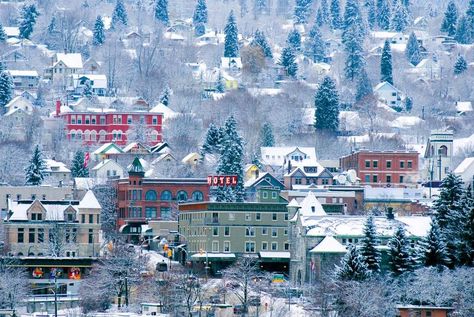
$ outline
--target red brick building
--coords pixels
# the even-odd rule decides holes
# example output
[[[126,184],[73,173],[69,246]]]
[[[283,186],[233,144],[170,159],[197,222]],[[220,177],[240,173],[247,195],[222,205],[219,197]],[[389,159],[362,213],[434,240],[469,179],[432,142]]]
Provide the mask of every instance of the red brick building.
[[[419,154],[415,151],[377,151],[361,150],[340,158],[341,171],[347,171],[351,169],[355,170],[362,184],[377,187],[393,187],[411,186],[417,184],[419,177]]]
[[[162,141],[162,113],[138,112],[100,112],[92,111],[70,112],[60,113],[60,103],[56,110],[56,116],[64,119],[67,132],[67,138],[71,140],[82,140],[86,144],[105,143],[114,142],[119,145],[123,145],[127,144],[127,134],[134,124],[145,124],[150,129],[149,144],[155,144]]]
[[[118,208],[117,227],[122,233],[137,234],[141,234],[141,226],[147,224],[149,220],[177,220],[178,203],[182,202],[205,201],[209,201],[209,188],[207,182],[207,178],[180,178],[164,179],[144,178],[144,170],[138,158],[135,158],[129,171],[129,177],[117,181]]]

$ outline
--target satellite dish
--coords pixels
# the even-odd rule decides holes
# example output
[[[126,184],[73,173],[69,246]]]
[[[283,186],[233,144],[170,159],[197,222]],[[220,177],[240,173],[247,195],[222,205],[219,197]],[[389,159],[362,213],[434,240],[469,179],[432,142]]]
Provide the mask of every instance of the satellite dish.
[[[337,182],[342,185],[346,184],[347,180],[346,175],[342,174],[341,174],[337,176]]]
[[[357,175],[355,170],[352,169],[347,172],[347,180],[351,183],[355,183],[357,180]]]

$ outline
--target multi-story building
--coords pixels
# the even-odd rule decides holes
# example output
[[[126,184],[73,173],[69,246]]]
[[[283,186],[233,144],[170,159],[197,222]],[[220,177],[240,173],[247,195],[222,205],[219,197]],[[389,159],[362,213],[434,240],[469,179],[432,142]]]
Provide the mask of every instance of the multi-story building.
[[[116,181],[118,197],[118,212],[117,225],[120,232],[124,234],[128,234],[132,240],[136,240],[142,235],[142,226],[148,224],[148,221],[167,220],[177,220],[178,203],[194,201],[205,201],[209,199],[209,188],[206,178],[171,178],[167,179],[145,178],[145,171],[139,159],[135,158],[128,172],[128,178],[124,178]]]
[[[4,225],[6,234],[5,249],[6,253],[16,256],[43,256],[66,257],[98,257],[101,239],[100,220],[101,207],[92,191],[88,191],[80,201],[64,200],[52,201],[35,199],[31,200],[20,200],[11,204],[8,209],[7,215]]]
[[[424,155],[425,166],[423,175],[425,180],[439,183],[445,178],[447,174],[451,172],[453,168],[452,164],[453,148],[453,131],[441,131],[433,130],[428,140]]]
[[[31,90],[33,89],[37,89],[39,84],[39,75],[37,71],[33,70],[8,70],[8,73],[11,75],[15,89],[27,89]]]
[[[403,187],[416,185],[419,179],[419,171],[418,167],[419,162],[418,153],[415,151],[378,151],[360,150],[340,158],[341,171],[355,170],[357,175],[360,179],[362,184],[366,185],[370,185],[374,187]]]
[[[200,202],[179,204],[179,233],[186,238],[187,250],[193,264],[204,265],[206,261],[212,273],[244,254],[260,258],[261,265],[280,271],[287,271],[289,262],[288,215],[286,207],[287,202],[281,202],[280,195],[272,201],[236,203],[222,202]],[[264,197],[259,193],[258,197]]]
[[[132,132],[135,126],[140,125],[144,125],[150,130],[149,135],[149,144],[155,144],[162,141],[162,113],[138,112],[121,112],[109,110],[97,109],[90,109],[86,111],[76,111],[61,113],[59,100],[56,106],[56,117],[60,117],[64,119],[67,133],[67,138],[71,140],[81,140],[86,144],[115,142],[116,144],[123,145],[127,144],[128,134]]]

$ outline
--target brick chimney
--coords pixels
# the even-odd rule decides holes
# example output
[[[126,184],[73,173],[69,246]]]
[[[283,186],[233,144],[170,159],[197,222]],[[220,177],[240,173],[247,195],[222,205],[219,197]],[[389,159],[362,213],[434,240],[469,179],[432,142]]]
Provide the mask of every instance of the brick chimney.
[[[59,99],[56,101],[56,116],[59,116],[60,112],[61,102]]]

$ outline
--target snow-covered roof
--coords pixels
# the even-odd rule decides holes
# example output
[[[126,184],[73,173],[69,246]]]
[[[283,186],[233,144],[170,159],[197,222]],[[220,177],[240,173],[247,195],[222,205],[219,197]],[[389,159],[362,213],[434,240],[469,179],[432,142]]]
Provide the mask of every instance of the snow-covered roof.
[[[459,101],[457,102],[456,103],[456,110],[459,112],[469,112],[473,111],[473,107],[471,102],[469,101]]]
[[[179,41],[184,41],[185,39],[186,38],[182,35],[178,33],[174,32],[165,32],[164,35],[165,38],[170,40]]]
[[[307,196],[301,201],[300,206],[299,212],[300,216],[304,217],[309,216],[323,216],[327,215],[322,206],[322,205],[316,197],[314,193],[313,192],[309,192]]]
[[[422,119],[416,116],[402,116],[398,117],[394,120],[390,122],[391,127],[402,128],[412,128],[412,127],[422,123],[423,121]]]
[[[177,116],[178,114],[178,113],[172,110],[172,109],[165,105],[161,103],[159,103],[151,109],[150,110],[149,112],[154,113],[162,113],[163,115],[163,121]]]
[[[101,206],[98,201],[92,190],[88,190],[84,196],[79,203],[78,209],[101,209]]]
[[[82,55],[79,53],[57,53],[56,57],[58,62],[61,61],[69,68],[75,68],[79,69],[83,68]]]
[[[116,154],[123,153],[123,150],[115,144],[113,143],[105,143],[93,152],[93,154],[97,155],[102,154]]]
[[[390,39],[397,35],[398,34],[397,32],[381,31],[373,31],[372,33],[371,31],[371,36],[376,39]]]
[[[120,165],[113,160],[109,159],[106,159],[100,162],[91,169],[95,171],[96,171],[100,169],[106,165],[111,164],[112,164],[121,168],[123,168]]]
[[[140,148],[140,147],[145,149],[148,152],[150,152],[150,150],[148,146],[141,144],[143,143],[137,142],[131,142],[125,146],[122,150],[125,153],[131,152],[132,150]]]
[[[292,147],[261,147],[261,152],[262,162],[265,164],[275,166],[283,166],[284,162],[291,158],[290,154],[296,152],[300,152],[307,156],[302,159],[310,159],[316,161],[316,151],[314,147],[302,147],[294,146]],[[294,161],[292,159],[292,164]]]
[[[225,69],[229,69],[234,67],[240,69],[242,68],[242,62],[240,57],[221,57],[221,68]]]
[[[296,199],[293,198],[287,206],[288,207],[300,207],[300,206]]]
[[[386,81],[385,81],[376,85],[373,90],[376,92],[383,89],[385,90],[400,91],[397,88],[388,82]]]
[[[7,72],[13,77],[37,77],[39,76],[37,71],[35,70],[8,70]]]
[[[363,237],[364,235],[363,231],[367,217],[365,216],[348,216],[328,216],[322,217],[318,216],[309,218],[305,220],[305,224],[308,228],[307,236],[326,236],[330,235],[337,236],[348,236]],[[392,237],[398,225],[402,225],[405,229],[408,236],[423,237],[427,235],[431,225],[431,218],[426,216],[415,216],[397,217],[393,220],[390,220],[386,217],[374,217],[374,221],[376,228],[378,237]]]
[[[74,74],[72,75],[73,79],[77,80],[84,77],[88,79],[92,82],[92,88],[97,89],[106,89],[107,87],[107,76],[103,74]]]
[[[97,185],[102,185],[106,183],[108,179],[102,179],[86,177],[78,177],[74,178],[74,185],[76,190],[89,190],[93,188]]]
[[[470,157],[466,158],[458,165],[454,171],[455,174],[461,174],[465,173],[468,168],[474,164],[474,157]]]
[[[199,160],[203,157],[198,153],[196,152],[192,152],[188,154],[181,160],[184,163],[194,163],[194,160]]]
[[[453,139],[453,149],[454,155],[456,155],[460,152],[469,148],[470,148],[474,147],[474,132],[471,136],[464,138]]]
[[[72,172],[68,169],[65,163],[53,160],[54,159],[46,159],[45,162],[47,167],[46,172],[53,173],[57,172],[58,173],[68,173]]]
[[[346,247],[344,246],[332,236],[328,235],[316,246],[312,249],[311,248],[310,253],[346,253],[347,251]]]
[[[16,37],[18,38],[20,34],[19,27],[3,27],[4,30],[8,38],[9,37]]]
[[[248,92],[253,96],[275,96],[279,94],[283,93],[283,90],[279,88],[248,88]]]
[[[28,216],[27,212],[30,207],[35,203],[40,203],[46,211],[45,218],[44,220],[49,221],[64,221],[64,212],[67,208],[72,207],[77,213],[77,205],[62,204],[43,202],[38,201],[40,200],[36,200],[31,203],[24,203],[12,202],[10,210],[11,210],[12,214],[8,219],[11,221],[23,221],[28,220]]]
[[[31,114],[33,111],[33,104],[27,99],[21,95],[14,98],[4,106],[8,111],[6,115],[14,113],[17,110],[21,110],[27,113]]]

